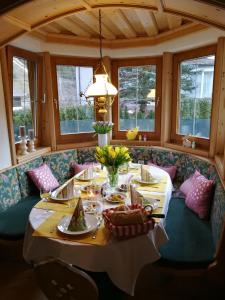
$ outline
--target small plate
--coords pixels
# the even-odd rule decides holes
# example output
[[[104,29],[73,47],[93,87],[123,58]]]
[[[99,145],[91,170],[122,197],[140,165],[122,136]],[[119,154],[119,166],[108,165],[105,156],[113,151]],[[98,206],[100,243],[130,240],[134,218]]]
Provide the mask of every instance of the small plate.
[[[124,194],[120,193],[113,193],[110,195],[105,197],[105,200],[110,203],[121,203],[125,201],[126,197]],[[118,199],[116,196],[116,195],[118,195]],[[121,198],[120,200],[119,198],[120,196]]]
[[[79,235],[87,233],[92,231],[96,229],[98,225],[98,221],[97,218],[92,215],[88,214],[84,216],[86,221],[87,227],[85,230],[81,231],[72,231],[68,230],[68,227],[72,217],[72,215],[66,216],[61,219],[57,226],[58,230],[63,233],[69,235]]]
[[[83,207],[86,214],[94,214],[99,212],[101,207],[99,202],[98,201],[86,200],[87,201],[83,201]]]

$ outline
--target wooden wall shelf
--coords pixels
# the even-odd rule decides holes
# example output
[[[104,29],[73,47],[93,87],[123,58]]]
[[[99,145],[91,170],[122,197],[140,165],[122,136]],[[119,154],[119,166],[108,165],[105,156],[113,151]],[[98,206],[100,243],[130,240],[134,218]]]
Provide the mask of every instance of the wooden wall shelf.
[[[39,147],[41,148],[37,148],[35,152],[28,153],[27,155],[18,155],[17,158],[17,162],[18,164],[27,162],[31,160],[36,157],[38,157],[51,151],[51,147]]]

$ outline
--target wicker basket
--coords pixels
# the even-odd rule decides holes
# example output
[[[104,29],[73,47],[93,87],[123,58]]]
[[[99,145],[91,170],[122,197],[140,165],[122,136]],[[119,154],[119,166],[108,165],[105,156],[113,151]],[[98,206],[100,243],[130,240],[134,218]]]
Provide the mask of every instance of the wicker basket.
[[[145,222],[142,224],[121,225],[116,225],[112,224],[109,217],[109,213],[113,211],[115,209],[111,208],[107,209],[102,212],[103,217],[105,226],[116,238],[121,239],[125,239],[134,237],[139,235],[146,234],[151,230],[154,228],[155,223],[154,219],[150,219]],[[132,209],[138,209],[136,208],[142,209],[143,214],[149,214],[149,213],[138,205],[130,205],[129,208]]]

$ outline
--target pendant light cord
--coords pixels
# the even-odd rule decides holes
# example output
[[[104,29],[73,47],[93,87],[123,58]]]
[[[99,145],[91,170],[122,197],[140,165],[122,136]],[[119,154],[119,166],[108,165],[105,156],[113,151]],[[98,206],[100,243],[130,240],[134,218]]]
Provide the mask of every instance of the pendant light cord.
[[[100,50],[100,63],[102,63],[102,31],[101,16],[101,10],[99,10],[99,36]]]

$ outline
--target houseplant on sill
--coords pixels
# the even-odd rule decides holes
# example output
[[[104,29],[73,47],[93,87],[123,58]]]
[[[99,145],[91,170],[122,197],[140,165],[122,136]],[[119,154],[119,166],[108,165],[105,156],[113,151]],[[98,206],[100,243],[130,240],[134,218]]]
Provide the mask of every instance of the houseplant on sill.
[[[111,188],[116,187],[118,183],[118,170],[120,166],[131,161],[128,148],[124,146],[117,146],[115,147],[107,145],[102,147],[97,146],[95,156],[97,161],[101,163],[101,164],[105,166],[108,172],[109,183]]]
[[[93,125],[92,125],[94,129],[96,134],[98,134],[98,145],[100,146],[104,146],[108,144],[108,133],[111,131],[114,124],[112,122],[102,121],[96,121],[98,122],[93,122]]]

